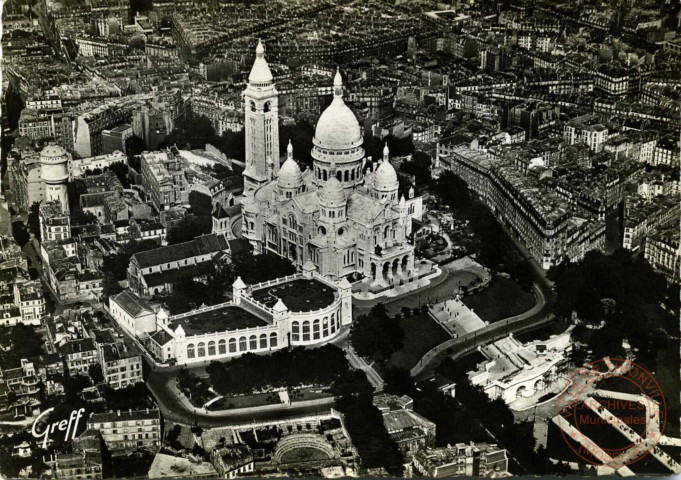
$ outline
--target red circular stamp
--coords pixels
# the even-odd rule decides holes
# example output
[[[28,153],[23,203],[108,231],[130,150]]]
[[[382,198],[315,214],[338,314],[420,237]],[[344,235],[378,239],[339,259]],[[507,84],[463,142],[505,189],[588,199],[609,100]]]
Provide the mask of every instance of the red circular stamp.
[[[558,415],[554,420],[567,444],[579,458],[594,465],[611,467],[615,470],[640,460],[652,453],[666,458],[667,454],[661,451],[658,446],[666,426],[667,408],[663,392],[659,384],[650,372],[629,360],[614,358],[605,358],[587,364],[575,370],[558,398]]]

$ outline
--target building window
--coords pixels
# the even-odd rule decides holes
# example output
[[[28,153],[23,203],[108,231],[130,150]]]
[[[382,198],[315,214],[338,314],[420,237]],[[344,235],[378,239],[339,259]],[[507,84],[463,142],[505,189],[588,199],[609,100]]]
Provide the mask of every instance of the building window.
[[[197,347],[197,357],[202,357],[206,356],[205,345],[205,343],[201,342],[200,342]]]
[[[216,346],[215,341],[210,341],[208,344],[208,355],[210,356],[214,356],[216,353]]]
[[[270,347],[273,348],[277,347],[278,342],[276,333],[271,333],[270,336]]]
[[[236,339],[234,338],[230,338],[229,341],[229,351],[230,353],[234,353],[237,351],[236,346]]]
[[[239,340],[239,351],[245,351],[247,348],[247,341],[246,337],[241,337]]]
[[[267,348],[267,335],[265,334],[261,334],[259,338],[259,344],[261,349],[263,349]]]
[[[299,322],[295,321],[292,324],[292,341],[299,341],[300,337],[299,335],[300,333],[300,329]]]
[[[189,344],[187,347],[187,357],[190,358],[194,358],[195,356],[195,351],[194,346],[193,344]]]
[[[221,339],[218,343],[218,353],[221,354],[225,354],[226,352],[226,341],[223,339]]]
[[[320,321],[319,319],[315,319],[313,323],[313,339],[315,339],[315,340],[320,338]]]
[[[323,320],[323,329],[322,336],[324,337],[328,336],[329,332],[328,327],[329,326],[328,317],[325,317]]]
[[[310,339],[310,322],[306,320],[303,324],[302,330],[303,336],[303,341],[309,341]]]

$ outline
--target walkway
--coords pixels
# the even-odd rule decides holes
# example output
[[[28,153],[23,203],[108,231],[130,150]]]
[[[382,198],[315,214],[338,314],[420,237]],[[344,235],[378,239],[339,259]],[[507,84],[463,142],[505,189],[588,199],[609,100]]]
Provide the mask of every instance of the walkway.
[[[379,303],[383,303],[391,316],[399,312],[403,307],[414,308],[419,308],[424,304],[436,302],[454,297],[461,286],[468,286],[474,284],[479,277],[485,282],[484,276],[490,274],[486,270],[466,264],[462,269],[461,264],[468,259],[464,258],[441,266],[442,274],[430,280],[430,284],[416,291],[406,292],[393,297],[366,300],[353,298],[353,318],[368,313],[373,306]]]
[[[358,369],[364,371],[367,377],[367,378],[374,388],[375,393],[381,393],[384,389],[385,383],[378,373],[373,367],[373,363],[368,365],[365,360],[355,354],[351,347],[345,348],[346,355],[350,364],[354,369]]]
[[[424,355],[420,362],[411,371],[411,375],[419,380],[427,379],[432,375],[435,369],[445,358],[450,356],[456,359],[482,346],[507,336],[511,333],[515,333],[532,328],[547,322],[554,318],[551,312],[552,302],[548,300],[545,292],[535,284],[534,289],[537,302],[533,308],[519,315],[490,324],[474,332],[447,341],[435,347]]]

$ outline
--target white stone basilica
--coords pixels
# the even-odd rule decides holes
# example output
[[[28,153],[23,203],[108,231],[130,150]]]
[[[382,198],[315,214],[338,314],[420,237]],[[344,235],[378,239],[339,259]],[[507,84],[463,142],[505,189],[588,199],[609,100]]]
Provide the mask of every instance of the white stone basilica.
[[[398,196],[398,180],[396,172],[390,161],[387,144],[378,163],[372,163],[365,157],[362,132],[354,114],[343,101],[343,85],[340,71],[335,74],[333,101],[319,118],[313,140],[313,168],[302,171],[294,159],[293,149],[289,141],[286,159],[280,168],[278,124],[278,94],[265,58],[263,45],[259,43],[244,95],[245,113],[246,165],[244,173],[244,188],[242,232],[258,253],[271,252],[287,258],[300,267],[311,261],[322,275],[336,279],[358,272],[375,279],[378,285],[405,283],[414,277],[414,248],[407,240],[412,230],[412,218],[420,219],[423,213],[422,197],[415,197],[413,188],[405,195]]]

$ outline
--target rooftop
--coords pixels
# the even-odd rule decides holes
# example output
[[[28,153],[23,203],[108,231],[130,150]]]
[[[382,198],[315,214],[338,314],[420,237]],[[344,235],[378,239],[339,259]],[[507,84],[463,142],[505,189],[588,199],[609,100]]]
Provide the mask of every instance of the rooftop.
[[[334,300],[334,289],[330,286],[323,283],[317,280],[298,279],[293,281],[252,291],[252,297],[256,300],[272,308],[280,298],[290,311],[298,312],[303,311],[303,312],[317,310],[329,306]]]
[[[227,305],[215,308],[200,309],[180,316],[172,317],[170,321],[169,328],[174,331],[177,327],[181,326],[187,335],[193,335],[242,329],[269,325],[266,321],[237,306],[230,305]]]

